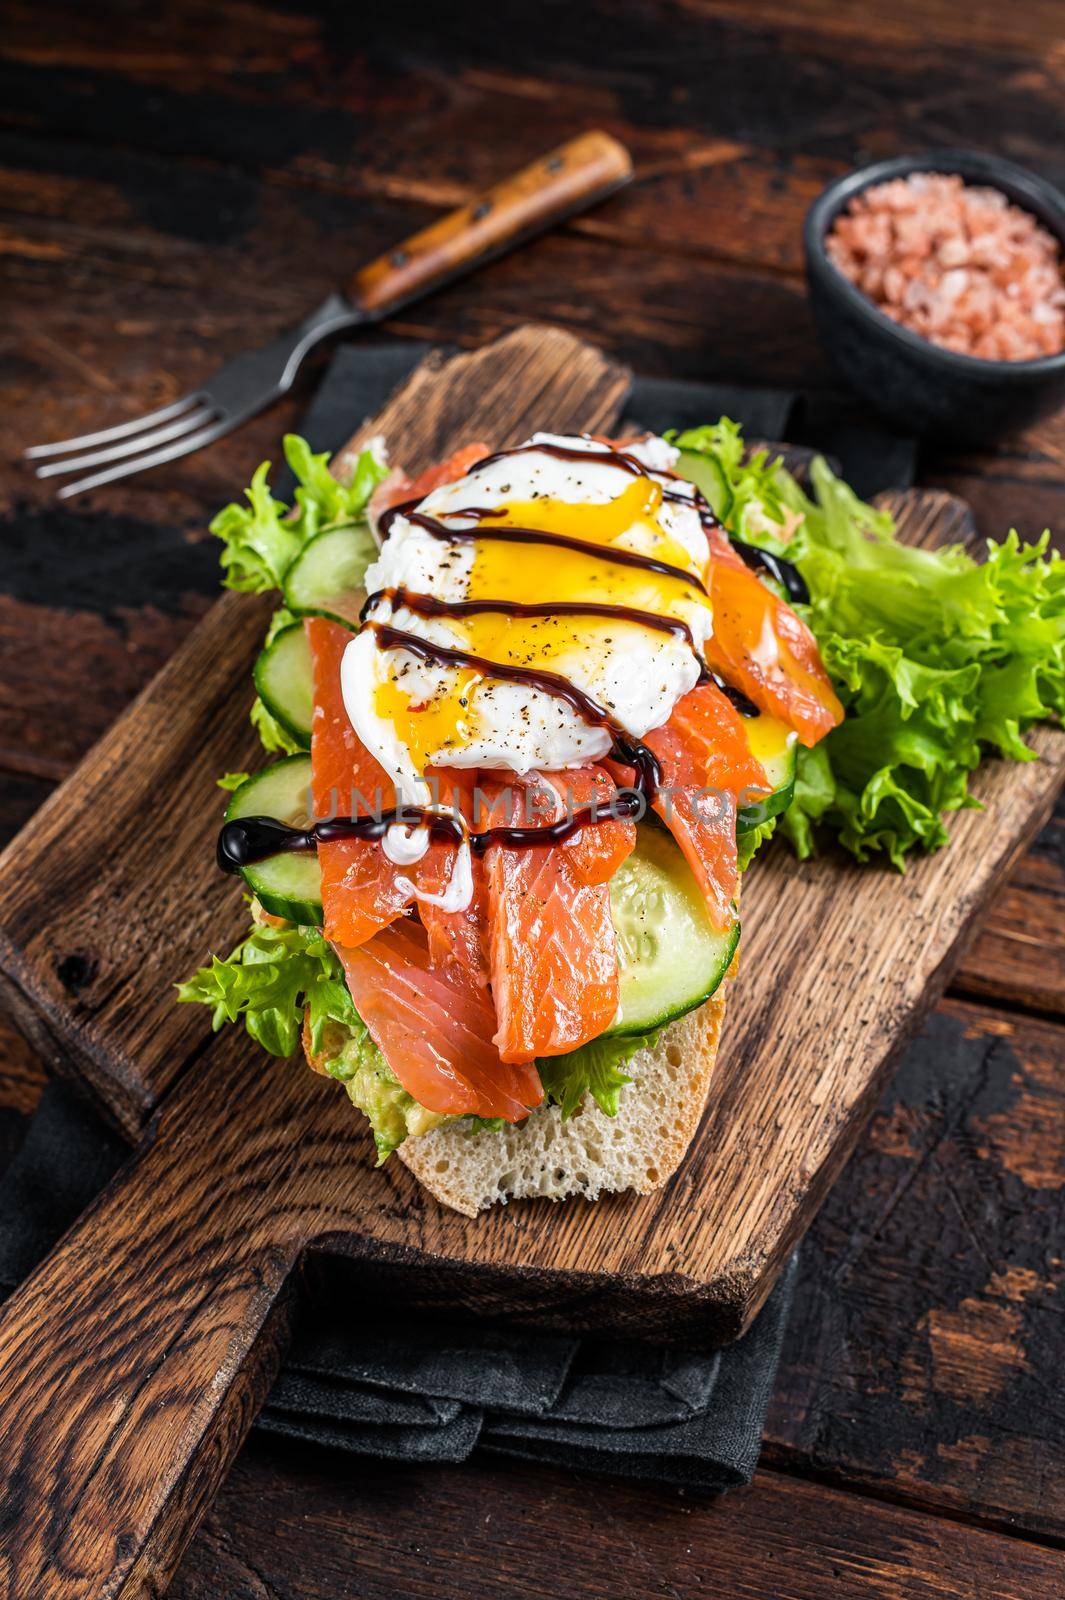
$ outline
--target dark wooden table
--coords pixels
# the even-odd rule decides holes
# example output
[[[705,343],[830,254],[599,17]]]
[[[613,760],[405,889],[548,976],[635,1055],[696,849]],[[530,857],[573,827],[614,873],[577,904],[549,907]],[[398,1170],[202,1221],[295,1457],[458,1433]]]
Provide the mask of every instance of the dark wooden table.
[[[62,507],[14,461],[21,446],[113,421],[173,398],[233,353],[301,314],[361,261],[481,185],[591,123],[609,128],[632,147],[639,182],[607,207],[394,319],[386,332],[474,343],[537,316],[598,340],[646,372],[831,389],[804,300],[799,237],[803,209],[825,181],[857,160],[939,144],[992,147],[1065,181],[1065,53],[1058,0],[839,6],[834,0],[686,0],[507,5],[267,6],[254,0],[76,5],[8,0],[0,46],[0,233],[4,278],[0,385],[7,428],[0,470],[0,820],[5,838],[20,825],[167,655],[214,595],[215,555],[201,539],[206,519],[276,447],[309,391],[175,468]],[[1065,1420],[1061,1380],[1065,1149],[1065,812],[1046,829],[990,910],[944,1002],[902,1068],[811,1234],[760,1468],[752,1487],[710,1506],[682,1493],[483,1459],[461,1468],[398,1469],[251,1440],[170,1591],[185,1600],[339,1600],[339,1596],[747,1596],[762,1600],[839,1595],[1048,1598],[1065,1590]],[[920,479],[967,497],[984,532],[1065,530],[1065,416],[987,455],[926,454]],[[30,1051],[0,1022],[0,1103],[28,1113],[43,1081]]]

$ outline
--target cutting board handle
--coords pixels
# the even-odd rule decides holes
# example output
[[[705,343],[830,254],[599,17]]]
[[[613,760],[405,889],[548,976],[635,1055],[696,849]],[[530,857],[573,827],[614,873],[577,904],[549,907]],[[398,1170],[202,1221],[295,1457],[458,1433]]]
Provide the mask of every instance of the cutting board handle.
[[[279,1367],[290,1324],[288,1286],[298,1254],[249,1226],[248,1187],[231,1155],[215,1164],[209,1127],[202,1130],[204,1186],[181,1199],[181,1171],[190,1154],[185,1137],[160,1139],[137,1155],[0,1312],[0,1596],[7,1600],[124,1600],[161,1594],[186,1543],[233,1458]]]
[[[632,178],[632,161],[625,147],[603,131],[590,131],[572,140],[514,174],[386,252],[357,273],[348,284],[347,297],[358,310],[379,316],[439,287],[609,195]]]

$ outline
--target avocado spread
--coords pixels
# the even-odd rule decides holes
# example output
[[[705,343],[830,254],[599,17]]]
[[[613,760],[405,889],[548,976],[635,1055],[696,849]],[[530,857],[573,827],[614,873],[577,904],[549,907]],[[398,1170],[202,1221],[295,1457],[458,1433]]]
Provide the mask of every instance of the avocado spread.
[[[406,1138],[424,1133],[449,1119],[422,1106],[401,1086],[364,1027],[360,1032],[333,1022],[329,1027],[322,1066],[326,1073],[342,1082],[351,1101],[369,1119],[378,1153],[378,1166]]]

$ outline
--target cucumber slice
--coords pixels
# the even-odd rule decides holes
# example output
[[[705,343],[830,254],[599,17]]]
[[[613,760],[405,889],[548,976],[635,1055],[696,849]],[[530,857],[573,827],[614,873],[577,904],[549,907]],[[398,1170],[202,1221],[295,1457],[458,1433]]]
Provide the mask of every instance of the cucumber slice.
[[[350,626],[358,625],[360,607],[364,600],[363,581],[366,569],[376,556],[377,546],[367,525],[363,523],[326,530],[308,541],[287,572],[283,586],[285,604],[295,615],[320,615]]]
[[[640,825],[635,850],[618,869],[610,883],[611,912],[617,936],[620,986],[619,1010],[609,1032],[613,1034],[642,1033],[661,1026],[702,1004],[716,990],[731,964],[741,931],[738,920],[727,933],[719,933],[711,925],[698,884],[673,838],[659,829]]]
[[[678,474],[698,488],[717,517],[724,522],[731,511],[734,497],[724,470],[716,456],[687,450],[681,450],[675,469]]]
[[[301,622],[282,629],[261,653],[255,664],[253,676],[257,692],[269,711],[288,733],[306,749],[310,748],[311,725],[313,706],[312,666],[310,648],[304,627]]]
[[[768,795],[740,809],[737,816],[737,832],[744,832],[758,826],[787,808],[793,798],[797,764],[798,738],[781,720],[764,713],[745,720],[745,728],[751,753],[761,764],[773,788]]]
[[[266,911],[295,923],[323,923],[319,867],[316,853],[281,853],[241,868],[242,877]],[[247,779],[234,793],[225,814],[226,822],[252,816],[269,817],[295,825],[309,821],[311,769],[310,756],[293,754]]]

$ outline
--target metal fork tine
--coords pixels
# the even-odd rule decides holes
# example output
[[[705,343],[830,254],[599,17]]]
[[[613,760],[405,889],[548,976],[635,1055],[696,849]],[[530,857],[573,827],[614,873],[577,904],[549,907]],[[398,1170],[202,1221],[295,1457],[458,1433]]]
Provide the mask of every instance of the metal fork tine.
[[[370,313],[352,306],[342,295],[332,294],[297,325],[260,348],[242,352],[226,363],[194,392],[151,414],[90,434],[52,444],[33,447],[24,453],[32,461],[55,457],[47,465],[35,468],[39,477],[51,477],[110,462],[119,464],[68,485],[59,491],[61,499],[185,455],[221,437],[288,391],[305,355],[320,340],[370,319]],[[87,455],[70,455],[86,446],[106,446]],[[217,420],[204,427],[208,416]]]
[[[40,459],[74,450],[112,442],[148,428],[154,424],[162,424],[203,402],[207,398],[202,391],[195,391],[164,407],[135,419],[87,434],[48,444],[28,447],[23,453],[24,459]]]
[[[148,469],[179,458],[213,442],[230,431],[242,421],[243,417],[239,416],[222,419],[196,433],[190,434],[145,456],[137,456],[89,477],[64,486],[57,491],[57,498],[64,499],[98,486]]]
[[[190,433],[214,419],[217,413],[211,406],[205,405],[172,423],[105,449],[71,457],[36,468],[36,474],[40,479],[65,474],[84,468],[106,463],[130,456]]]

